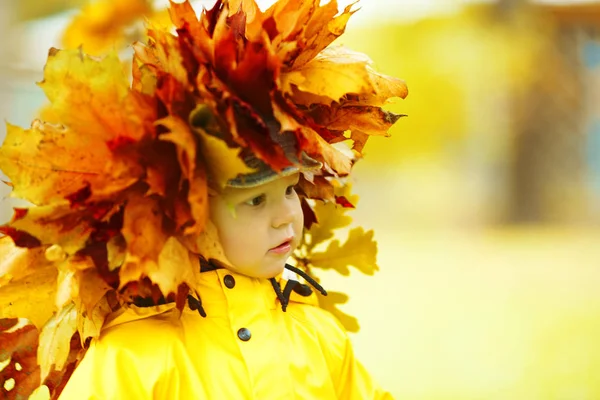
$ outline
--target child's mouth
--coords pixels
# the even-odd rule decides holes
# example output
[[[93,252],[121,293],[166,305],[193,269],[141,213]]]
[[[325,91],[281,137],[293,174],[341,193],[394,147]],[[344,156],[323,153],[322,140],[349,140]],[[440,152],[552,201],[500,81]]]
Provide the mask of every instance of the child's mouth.
[[[270,249],[269,252],[271,252],[277,254],[284,254],[290,251],[291,249],[291,245],[292,239],[288,239],[282,243],[278,246]]]

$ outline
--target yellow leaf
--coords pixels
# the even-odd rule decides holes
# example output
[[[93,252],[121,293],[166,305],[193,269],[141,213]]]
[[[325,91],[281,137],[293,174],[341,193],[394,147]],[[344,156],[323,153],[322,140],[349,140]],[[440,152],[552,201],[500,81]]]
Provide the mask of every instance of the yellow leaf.
[[[199,234],[193,235],[187,235],[180,238],[181,242],[193,253],[202,255],[207,260],[214,260],[226,266],[231,264],[226,257],[223,249],[220,243],[216,226],[209,220],[208,220],[203,231]]]
[[[64,307],[47,322],[42,329],[40,334],[38,352],[38,360],[41,370],[41,381],[43,382],[53,369],[60,371],[63,369],[69,355],[71,338],[77,329],[77,310],[74,304],[70,303]]]
[[[151,2],[147,0],[93,0],[82,9],[80,14],[75,17],[67,27],[62,39],[63,45],[67,48],[73,49],[82,46],[87,53],[94,54],[99,54],[116,47],[120,47],[125,40],[130,41],[126,34],[126,29],[135,22],[141,20],[143,16],[152,14]]]
[[[335,292],[328,291],[328,296],[318,296],[319,303],[320,307],[332,313],[337,318],[347,331],[352,332],[358,332],[360,328],[359,324],[356,318],[341,311],[338,307],[338,305],[347,303],[349,298],[345,293]]]
[[[348,266],[353,266],[358,269],[363,273],[369,275],[373,275],[379,268],[376,263],[377,245],[373,238],[373,231],[364,232],[363,227],[358,227],[351,230],[346,241],[340,246],[339,240],[333,240],[325,251],[321,252],[313,253],[310,258],[311,264],[322,269],[333,269],[346,276],[350,274]]]
[[[317,245],[334,237],[334,230],[348,226],[352,222],[352,218],[344,214],[346,210],[331,202],[322,202],[318,201],[313,208],[317,219],[317,223],[313,224],[308,232],[307,232],[310,237],[310,243],[308,247],[309,252]]]
[[[0,285],[0,318],[14,318],[21,317],[32,321],[39,329],[45,324],[55,311],[54,303],[51,299],[55,298],[57,277],[58,272],[55,266],[49,263],[42,267],[36,268],[26,276],[13,280],[9,283]]]
[[[208,170],[209,180],[217,184],[218,188],[224,188],[228,181],[236,177],[241,174],[250,174],[255,170],[247,166],[239,156],[241,149],[229,147],[225,141],[208,133],[200,128],[195,128],[194,130],[200,139],[201,143],[201,152]]]
[[[100,299],[91,311],[87,310],[83,302],[76,301],[77,313],[77,331],[79,332],[82,345],[85,343],[88,338],[98,338],[100,335],[102,327],[106,318],[112,311],[110,304],[106,296]]]
[[[43,268],[52,264],[46,260],[45,253],[45,248],[39,248],[29,249],[16,246],[13,241],[9,236],[0,237],[0,287],[12,281],[21,279],[35,272],[39,269]]]
[[[113,143],[137,141],[147,134],[146,129],[152,126],[156,111],[152,105],[141,95],[130,90],[129,81],[117,56],[112,53],[101,59],[92,58],[77,50],[61,50],[51,49],[44,71],[44,80],[39,84],[52,104],[52,109],[63,124],[82,137],[95,143],[98,139],[108,143]],[[102,151],[99,147],[94,151]]]
[[[8,124],[6,138],[0,150],[0,168],[11,180],[13,187],[11,196],[22,198],[39,205],[57,202],[89,185],[91,193],[109,193],[122,190],[137,180],[141,173],[133,169],[118,168],[118,174],[110,163],[112,156],[105,144],[85,135],[79,135],[63,127],[34,121],[31,128],[27,130]]]
[[[68,203],[37,207],[33,207],[26,209],[26,214],[17,218],[10,222],[10,226],[21,231],[25,231],[39,239],[42,244],[50,245],[54,244],[59,245],[67,254],[73,254],[84,247],[92,231],[92,227],[89,222],[84,216],[91,213],[91,210],[74,211]]]
[[[326,48],[310,62],[298,69],[292,70],[281,77],[283,90],[292,94],[291,85],[296,86],[300,91],[327,97],[329,106],[332,102],[338,102],[348,93],[357,94],[370,93],[374,91],[367,66],[371,61],[364,54],[351,51],[342,47]]]
[[[312,15],[303,32],[306,40],[303,51],[293,60],[291,68],[300,68],[310,61],[333,41],[343,33],[350,17],[355,11],[351,11],[352,5],[347,6],[341,14],[334,18],[338,11],[337,2],[333,0],[322,7],[318,7]]]
[[[190,252],[179,240],[174,237],[170,237],[165,244],[158,258],[158,267],[155,271],[151,271],[148,276],[152,281],[158,285],[161,291],[165,296],[171,293],[177,293],[178,286],[182,283],[186,283],[190,287],[196,287],[194,271],[199,269],[199,262],[197,256],[193,256]]]

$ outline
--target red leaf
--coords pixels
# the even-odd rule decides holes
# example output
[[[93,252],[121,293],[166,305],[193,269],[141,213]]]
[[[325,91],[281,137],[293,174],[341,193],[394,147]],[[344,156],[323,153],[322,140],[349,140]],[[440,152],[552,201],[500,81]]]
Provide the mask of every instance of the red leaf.
[[[336,204],[338,204],[344,207],[345,208],[355,208],[355,206],[348,200],[343,196],[336,196]]]

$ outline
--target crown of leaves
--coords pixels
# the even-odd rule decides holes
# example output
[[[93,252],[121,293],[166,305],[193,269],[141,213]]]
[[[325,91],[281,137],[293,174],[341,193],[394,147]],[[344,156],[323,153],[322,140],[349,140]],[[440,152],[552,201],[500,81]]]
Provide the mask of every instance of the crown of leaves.
[[[370,136],[384,136],[400,116],[381,109],[389,99],[408,95],[403,81],[374,72],[367,56],[342,47],[329,46],[344,30],[352,11],[350,6],[339,14],[334,0],[321,7],[318,0],[279,1],[263,13],[253,0],[218,1],[211,10],[204,10],[198,19],[189,2],[171,3],[169,11],[174,27],[148,26],[146,43],[134,44],[131,84],[122,62],[113,54],[99,59],[77,50],[50,50],[41,84],[59,124],[35,120],[29,130],[7,124],[7,137],[0,151],[0,169],[10,178],[13,196],[30,201],[32,207],[16,208],[12,220],[0,229],[6,236],[0,240],[0,291],[6,291],[33,275],[41,278],[29,285],[54,295],[57,312],[41,331],[40,346],[58,349],[39,358],[42,382],[52,377],[51,370],[62,370],[72,357],[71,335],[76,334],[82,342],[98,336],[106,314],[138,297],[175,301],[181,310],[189,293],[195,286],[198,253],[209,259],[224,260],[215,231],[207,217],[209,185],[224,186],[230,179],[250,171],[240,158],[241,149],[249,150],[276,171],[291,164],[274,137],[283,132],[296,136],[298,156],[302,152],[324,163],[321,172],[302,177],[300,185],[307,234],[295,257],[300,267],[323,266],[327,254],[343,254],[345,259],[330,267],[347,274],[348,254],[360,254],[360,239],[372,243],[372,233],[355,227],[344,246],[333,240],[326,251],[317,252],[314,248],[333,237],[332,229],[348,225],[350,218],[335,212],[335,204],[352,208],[355,199],[338,179],[347,176]],[[336,142],[351,141],[351,155],[338,149]],[[373,251],[364,260],[376,267]],[[57,330],[68,340],[58,343]]]

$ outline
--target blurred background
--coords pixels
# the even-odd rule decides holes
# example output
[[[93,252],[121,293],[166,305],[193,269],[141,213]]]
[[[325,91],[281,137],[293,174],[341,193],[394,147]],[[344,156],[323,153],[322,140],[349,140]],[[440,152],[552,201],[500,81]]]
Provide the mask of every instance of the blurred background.
[[[366,158],[357,164],[353,188],[362,197],[354,216],[358,224],[375,229],[379,245],[379,272],[375,277],[322,275],[326,288],[350,293],[350,301],[342,308],[359,319],[362,331],[352,336],[357,353],[375,377],[399,399],[434,400],[451,399],[600,400],[600,107],[600,1],[535,1],[363,0],[339,43],[369,54],[379,71],[406,79],[411,94],[389,108],[409,115],[393,127],[391,138],[372,138],[366,148]],[[4,0],[0,6],[0,117],[12,123],[27,127],[46,101],[34,82],[41,80],[48,47],[77,47],[85,37],[84,50],[98,54],[114,45],[123,49],[139,35],[139,22],[132,22],[143,13],[160,20],[166,1],[104,0]],[[8,187],[2,187],[0,219],[9,220],[14,202],[8,198]],[[83,19],[74,22],[84,4],[88,7]],[[213,1],[195,1],[198,10]],[[264,8],[273,1],[257,1]]]

